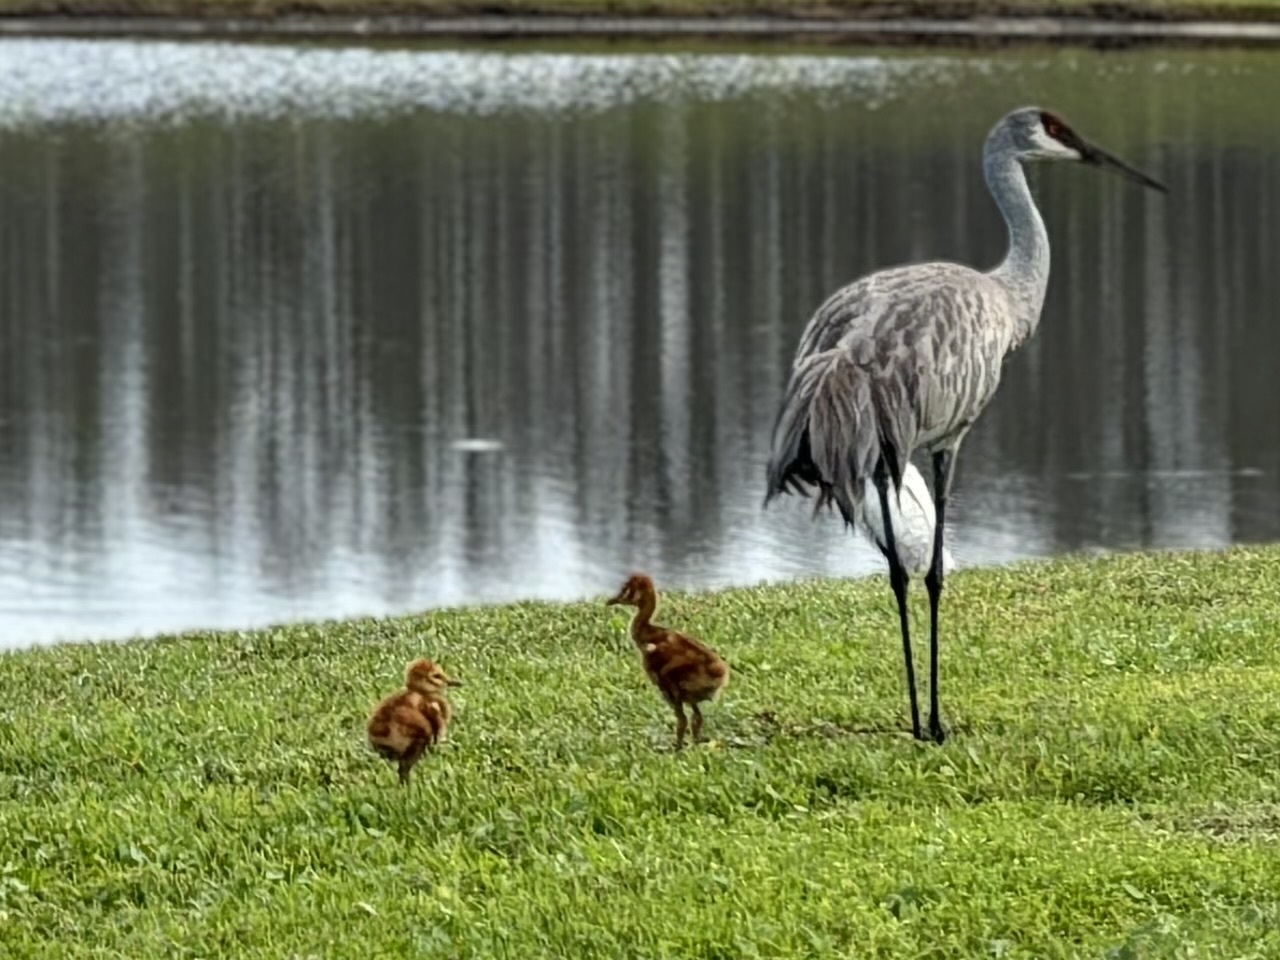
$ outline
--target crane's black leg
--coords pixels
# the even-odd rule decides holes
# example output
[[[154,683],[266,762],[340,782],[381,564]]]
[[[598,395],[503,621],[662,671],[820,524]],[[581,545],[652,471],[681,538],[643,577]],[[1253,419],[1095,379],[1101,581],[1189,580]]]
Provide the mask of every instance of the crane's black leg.
[[[873,475],[873,481],[879,497],[885,535],[885,554],[889,566],[890,580],[897,601],[909,694],[913,736],[918,740],[923,739],[919,716],[913,657],[910,639],[907,600],[908,576],[900,561],[891,520],[889,501],[889,483],[884,463],[882,459],[877,465]]]
[[[931,563],[925,581],[930,603],[930,706],[929,729],[930,736],[939,744],[947,737],[941,718],[938,693],[939,681],[938,610],[944,579],[942,560],[943,548],[943,531],[945,508],[954,465],[954,451],[946,450],[933,454],[934,482],[934,496],[936,516]]]

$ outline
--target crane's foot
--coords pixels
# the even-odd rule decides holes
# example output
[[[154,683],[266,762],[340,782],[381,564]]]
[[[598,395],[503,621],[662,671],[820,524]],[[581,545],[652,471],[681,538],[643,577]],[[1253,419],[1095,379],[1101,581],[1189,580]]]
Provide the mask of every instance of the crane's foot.
[[[929,736],[936,744],[942,744],[946,740],[947,732],[942,723],[939,715],[934,714],[930,716],[929,725]]]

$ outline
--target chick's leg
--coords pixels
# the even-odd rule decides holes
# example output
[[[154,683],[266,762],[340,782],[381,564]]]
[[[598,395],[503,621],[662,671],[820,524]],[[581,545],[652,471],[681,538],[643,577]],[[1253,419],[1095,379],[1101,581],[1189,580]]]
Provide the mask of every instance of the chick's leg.
[[[427,746],[427,738],[422,738],[414,741],[402,756],[399,763],[399,777],[401,785],[404,786],[408,784],[411,770],[421,757]]]
[[[676,740],[676,750],[682,749],[688,725],[688,722],[681,702],[677,699],[673,704],[677,717]]]

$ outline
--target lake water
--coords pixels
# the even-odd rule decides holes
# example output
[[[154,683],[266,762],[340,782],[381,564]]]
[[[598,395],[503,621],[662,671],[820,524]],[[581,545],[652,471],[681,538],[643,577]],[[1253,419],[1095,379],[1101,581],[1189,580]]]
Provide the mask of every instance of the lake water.
[[[769,430],[798,331],[827,292],[875,267],[935,257],[989,266],[1003,254],[1004,228],[980,178],[981,139],[1005,110],[1032,101],[1061,110],[1085,134],[1167,183],[1167,199],[1086,167],[1058,165],[1031,173],[1052,240],[1054,268],[1039,335],[1008,364],[1001,391],[966,443],[957,475],[952,543],[961,566],[1080,551],[1220,545],[1280,538],[1280,316],[1280,54],[1172,51],[972,53],[851,49],[606,52],[4,40],[0,54],[0,646],[426,608],[472,602],[604,594],[634,567],[672,588],[879,571],[875,552],[794,497],[761,510]]]

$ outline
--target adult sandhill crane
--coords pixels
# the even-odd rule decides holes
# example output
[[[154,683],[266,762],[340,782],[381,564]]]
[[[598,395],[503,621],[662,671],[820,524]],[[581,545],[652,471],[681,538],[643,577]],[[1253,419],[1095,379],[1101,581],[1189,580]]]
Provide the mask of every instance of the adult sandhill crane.
[[[835,292],[817,309],[802,334],[773,433],[765,504],[780,493],[817,491],[816,509],[834,504],[846,523],[870,533],[886,558],[898,608],[914,736],[922,740],[908,621],[907,593],[910,571],[895,536],[894,520],[920,520],[920,511],[904,500],[895,510],[913,454],[921,450],[932,459],[934,530],[925,582],[930,601],[930,737],[940,744],[945,738],[938,700],[938,607],[943,584],[943,529],[945,509],[958,450],[968,430],[997,391],[1003,359],[1036,331],[1046,293],[1050,258],[1046,230],[1028,188],[1022,164],[1038,160],[1070,160],[1111,168],[1146,186],[1167,193],[1161,184],[1079,137],[1061,117],[1035,106],[1011,111],[994,125],[986,139],[983,156],[985,181],[1007,224],[1009,249],[1001,264],[986,272],[946,261],[906,265],[874,272]],[[865,510],[873,488],[878,498],[874,520]],[[915,476],[910,485],[923,486],[923,478]]]

